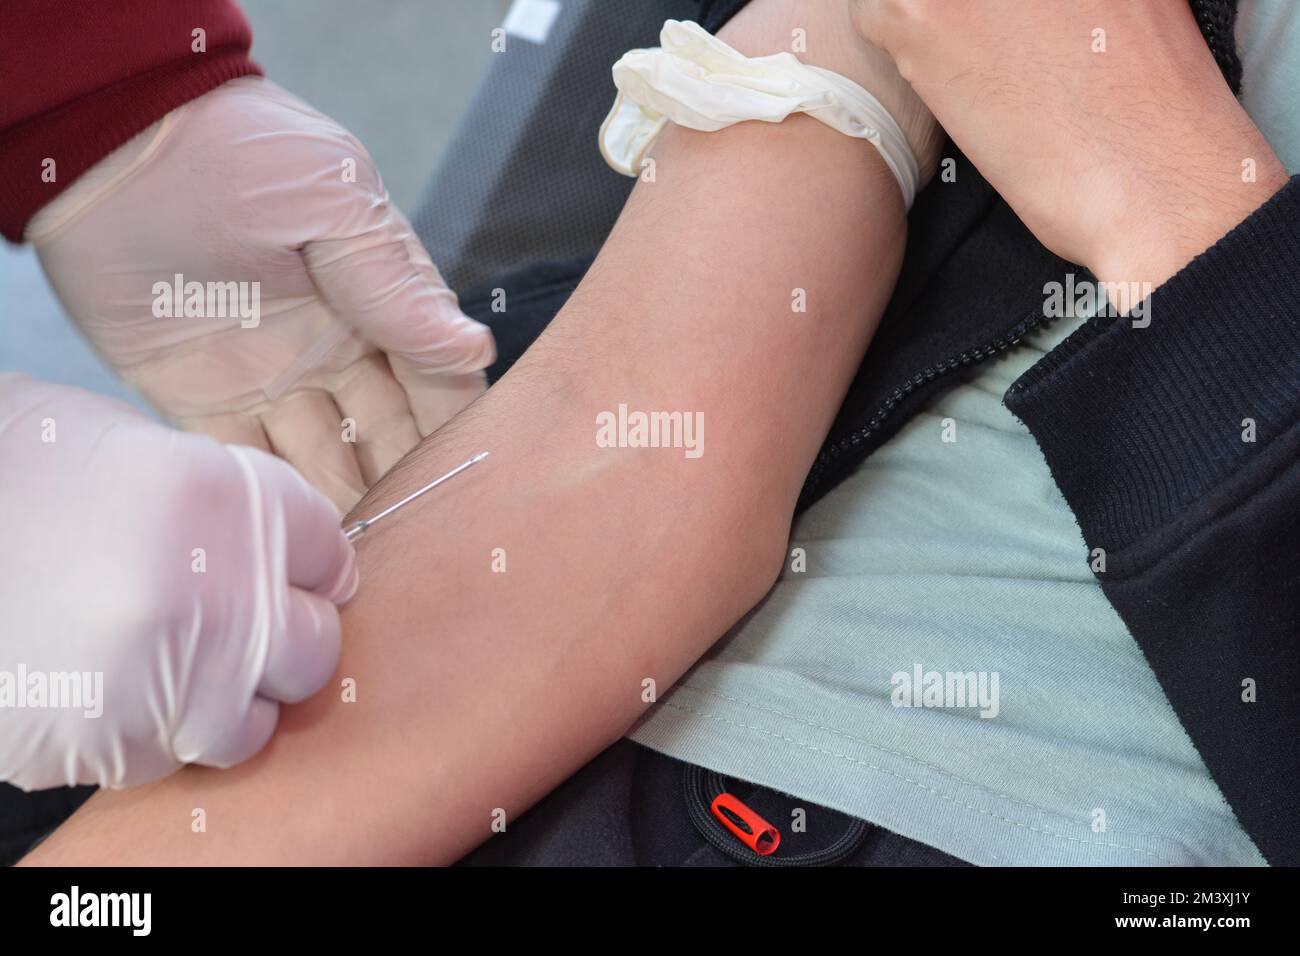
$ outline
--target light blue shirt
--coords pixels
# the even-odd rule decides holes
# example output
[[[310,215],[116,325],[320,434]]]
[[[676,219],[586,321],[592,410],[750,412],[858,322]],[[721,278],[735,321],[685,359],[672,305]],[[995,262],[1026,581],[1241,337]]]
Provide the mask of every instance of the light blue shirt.
[[[1001,404],[1006,388],[1083,320],[1060,319],[932,404],[796,523],[786,569],[769,596],[666,696],[629,736],[667,754],[861,817],[971,862],[982,864],[1187,865],[1263,865],[1263,859],[1236,820],[1179,722],[1141,652],[1091,575],[1081,534],[1030,433]],[[1246,69],[1244,103],[1290,170],[1300,166],[1300,135],[1295,90],[1300,89],[1300,5],[1282,0],[1243,0],[1238,35]]]

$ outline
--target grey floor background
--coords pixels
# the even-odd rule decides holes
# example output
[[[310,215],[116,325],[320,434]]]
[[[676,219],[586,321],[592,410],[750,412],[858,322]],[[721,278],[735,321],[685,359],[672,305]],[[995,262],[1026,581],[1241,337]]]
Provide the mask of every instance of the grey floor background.
[[[502,21],[511,0],[241,0],[254,32],[253,56],[272,79],[350,129],[369,149],[396,204],[410,211],[463,110],[489,63],[491,30]],[[135,401],[88,348],[51,293],[32,250],[0,241],[0,370],[26,372],[35,376],[81,386]]]

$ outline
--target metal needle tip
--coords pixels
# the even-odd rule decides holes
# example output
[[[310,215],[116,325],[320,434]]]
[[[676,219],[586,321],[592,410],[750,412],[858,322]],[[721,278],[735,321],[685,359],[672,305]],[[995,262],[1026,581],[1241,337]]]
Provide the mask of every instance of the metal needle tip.
[[[409,495],[370,518],[357,521],[345,530],[345,537],[350,541],[354,541],[361,537],[373,524],[393,513],[439,485],[488,457],[489,452],[482,452],[472,457],[460,465],[430,482]]]

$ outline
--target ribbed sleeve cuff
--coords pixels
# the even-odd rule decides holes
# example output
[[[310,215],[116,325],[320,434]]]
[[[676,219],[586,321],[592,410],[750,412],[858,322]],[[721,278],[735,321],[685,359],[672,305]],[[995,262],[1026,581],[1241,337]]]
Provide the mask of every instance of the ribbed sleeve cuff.
[[[0,181],[6,184],[0,192],[0,233],[11,242],[20,242],[27,223],[37,211],[71,185],[85,171],[172,110],[231,79],[247,75],[261,75],[261,69],[249,59],[247,43],[233,43],[227,48],[213,49],[202,56],[189,57],[128,78],[5,131],[0,146]],[[48,183],[42,180],[44,159],[51,158],[56,162],[56,182]]]
[[[1184,515],[1189,506],[1239,470],[1300,417],[1300,177],[1295,177],[1252,215],[1155,291],[1148,302],[1150,326],[1136,329],[1128,317],[1092,318],[1014,383],[1004,401],[1034,435],[1090,546],[1117,552]]]
[[[699,7],[698,22],[707,30],[712,33],[716,33],[729,20],[747,4],[750,0],[700,0]]]

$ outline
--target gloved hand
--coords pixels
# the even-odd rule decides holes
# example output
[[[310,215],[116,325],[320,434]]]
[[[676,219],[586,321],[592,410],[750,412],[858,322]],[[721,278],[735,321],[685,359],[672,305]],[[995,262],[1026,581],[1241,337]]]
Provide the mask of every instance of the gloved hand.
[[[26,231],[62,304],[106,360],[172,422],[226,441],[273,451],[291,462],[344,512],[408,449],[482,393],[495,348],[489,329],[465,317],[403,215],[390,204],[375,167],[362,145],[337,124],[263,78],[247,77],[228,82],[181,107],[87,172],[33,219]],[[219,295],[191,299],[208,314],[186,317],[184,284],[245,283],[245,316]],[[258,315],[253,313],[253,282],[258,282]]]
[[[288,465],[265,453],[162,427],[124,404],[80,390],[4,373],[0,377],[0,501],[6,502],[5,540],[0,552],[0,702],[0,779],[28,789],[83,783],[117,786],[147,782],[190,762],[225,768],[251,757],[267,742],[278,720],[278,701],[297,702],[319,689],[335,669],[341,645],[337,605],[349,600],[358,583],[354,557],[331,503]],[[43,685],[70,694],[77,683],[85,696],[37,701],[34,688]],[[81,674],[72,684],[62,675]]]

